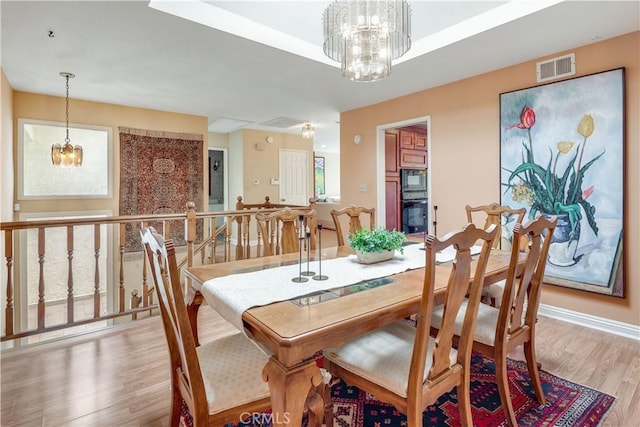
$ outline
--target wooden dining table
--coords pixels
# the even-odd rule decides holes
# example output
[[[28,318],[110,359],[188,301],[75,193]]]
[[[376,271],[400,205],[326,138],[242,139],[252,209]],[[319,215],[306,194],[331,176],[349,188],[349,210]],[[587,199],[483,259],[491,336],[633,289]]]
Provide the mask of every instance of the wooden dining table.
[[[298,298],[250,308],[242,313],[242,322],[246,333],[259,344],[270,351],[272,355],[263,371],[263,378],[268,382],[271,395],[274,425],[301,425],[306,402],[310,394],[315,392],[323,379],[316,361],[317,354],[324,348],[339,346],[357,336],[385,325],[409,317],[418,312],[423,287],[424,267],[390,275],[382,286],[346,286],[340,296],[324,299],[319,295],[304,299]],[[186,268],[186,277],[191,280],[187,295],[188,309],[194,334],[197,340],[197,313],[203,298],[200,289],[208,279],[262,269],[270,269],[297,262],[299,254],[295,253]],[[493,249],[486,269],[484,287],[506,278],[511,251],[502,251]],[[441,263],[436,270],[436,298],[443,298],[452,263]],[[348,247],[322,248],[322,260],[347,256],[352,253]],[[315,260],[318,254],[313,250],[311,259]]]

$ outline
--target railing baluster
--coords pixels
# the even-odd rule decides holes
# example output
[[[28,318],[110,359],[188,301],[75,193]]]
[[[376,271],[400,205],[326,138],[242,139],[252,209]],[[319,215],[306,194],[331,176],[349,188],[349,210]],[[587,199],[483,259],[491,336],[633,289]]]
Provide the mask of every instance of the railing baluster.
[[[5,233],[5,255],[7,270],[6,303],[5,316],[5,335],[11,335],[14,333],[13,322],[14,317],[13,296],[13,235],[18,231],[8,230]]]
[[[195,207],[195,203],[191,202],[187,202],[186,206],[187,208],[185,224],[184,223],[185,231],[185,237],[187,248],[187,267],[193,266],[193,261],[194,243],[196,239],[197,235],[197,228]],[[191,281],[187,278],[185,281],[186,290],[190,287]]]
[[[67,297],[67,323],[74,323],[74,294],[73,271],[73,264],[74,242],[74,230],[73,226],[67,226],[67,243],[68,265]]]
[[[244,230],[244,239],[245,257],[246,259],[250,259],[252,257],[251,254],[250,238],[251,232],[250,233],[251,227],[250,229],[251,223],[251,216],[247,216],[243,218],[245,223]]]
[[[45,328],[45,290],[44,273],[45,251],[45,227],[38,227],[38,252],[39,272],[38,293],[37,320],[38,328]]]
[[[142,303],[143,307],[147,307],[149,304],[149,289],[147,277],[147,261],[145,257],[143,257],[142,272],[142,288],[143,294]]]
[[[203,220],[203,232],[206,232],[207,228],[209,231],[209,235],[210,239],[209,243],[202,247],[200,251],[200,265],[211,264],[211,260],[208,262],[204,262],[207,255],[207,250],[212,252],[214,248],[213,246],[215,241],[215,217],[211,217],[208,221]],[[205,240],[202,243],[207,240],[205,236]]]
[[[143,294],[142,299],[142,303],[143,307],[147,307],[149,304],[149,289],[147,277],[147,257],[146,257],[143,248],[142,265],[142,292]],[[143,221],[142,226],[144,227],[148,226],[148,222]],[[134,318],[138,317],[134,315]]]
[[[266,250],[266,246],[264,249],[262,242],[264,241],[264,237],[266,236],[262,236],[262,234],[260,226],[258,221],[256,219],[256,234],[257,240],[256,253],[256,257],[258,257],[263,256]],[[265,243],[266,245],[266,240]]]
[[[230,216],[225,230],[226,248],[225,261],[229,261],[232,259],[231,246],[232,235],[233,231],[232,229],[233,219],[234,217]]]
[[[126,223],[120,223],[119,250],[119,289],[118,296],[119,312],[125,312],[125,298],[124,275],[124,258],[126,238]]]
[[[233,216],[227,216],[227,226],[224,232],[225,246],[225,262],[231,260],[231,243],[232,231],[233,233],[232,227],[235,221]]]
[[[242,216],[238,216],[236,219],[237,226],[236,247],[236,259],[239,260],[244,259],[243,253],[242,236],[242,232],[243,222],[244,220]]]
[[[210,260],[208,264],[213,264],[217,262],[215,258],[217,247],[217,228],[216,221],[217,217],[210,217],[209,224],[209,229],[212,230],[212,238],[210,244]],[[205,249],[200,253],[202,253],[202,257],[201,262],[204,264]]]
[[[244,258],[247,259],[251,258],[250,239],[250,216],[247,216],[242,219],[244,219],[243,236],[244,254]]]
[[[101,233],[100,224],[94,224],[94,255],[95,261],[94,284],[94,292],[93,299],[94,305],[93,310],[94,314],[93,317],[97,319],[100,315],[100,282],[99,265],[101,237]]]

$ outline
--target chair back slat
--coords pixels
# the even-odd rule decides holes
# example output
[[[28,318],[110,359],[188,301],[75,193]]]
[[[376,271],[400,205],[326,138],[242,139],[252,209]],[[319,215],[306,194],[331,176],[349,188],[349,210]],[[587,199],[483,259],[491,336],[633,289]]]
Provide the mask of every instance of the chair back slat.
[[[316,234],[317,222],[315,210],[306,210],[292,209],[287,207],[281,210],[267,213],[261,212],[257,212],[255,216],[260,232],[260,238],[262,239],[265,256],[276,255],[297,252],[300,248],[300,241],[302,236],[306,245],[307,231],[309,235],[308,243],[311,250],[316,249]]]
[[[474,213],[481,212],[485,214],[486,216],[483,228],[486,230],[489,226],[494,225],[497,227],[496,237],[492,245],[493,248],[497,248],[501,247],[503,221],[510,222],[512,216],[515,216],[515,223],[518,224],[522,223],[526,212],[525,208],[514,209],[508,206],[499,205],[498,203],[490,203],[492,204],[473,207],[466,205],[465,207],[468,223],[474,223]]]
[[[330,212],[336,231],[338,245],[343,246],[347,243],[343,231],[340,217],[348,216],[349,221],[349,235],[354,234],[358,230],[363,228],[361,221],[361,215],[369,215],[369,229],[372,230],[375,228],[375,208],[356,207],[358,206],[352,206],[343,208],[339,210],[333,209]]]
[[[492,225],[488,230],[477,229],[474,224],[468,224],[462,231],[451,233],[440,239],[432,235],[427,236],[425,243],[426,264],[421,303],[417,321],[417,328],[409,377],[409,389],[417,394],[421,389],[430,331],[431,314],[433,309],[436,280],[436,253],[453,246],[456,253],[446,289],[442,325],[435,338],[432,367],[426,378],[430,382],[434,384],[451,375],[458,375],[462,378],[462,370],[469,366],[473,333],[487,264],[492,243],[498,228]],[[457,363],[453,365],[449,362],[453,343],[455,319],[467,293],[469,296],[463,329],[462,338],[459,343]],[[473,282],[470,284],[472,265],[471,249],[478,241],[482,241],[482,248],[476,263]]]

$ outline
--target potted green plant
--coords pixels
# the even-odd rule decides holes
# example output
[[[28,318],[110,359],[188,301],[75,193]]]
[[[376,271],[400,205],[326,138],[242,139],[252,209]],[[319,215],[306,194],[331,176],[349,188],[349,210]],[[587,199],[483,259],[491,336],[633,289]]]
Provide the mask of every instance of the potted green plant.
[[[355,251],[359,261],[366,264],[369,264],[391,259],[396,249],[403,254],[403,244],[406,239],[404,233],[395,230],[391,231],[384,228],[376,228],[369,230],[364,228],[357,230],[354,234],[350,234],[347,238],[350,246]]]

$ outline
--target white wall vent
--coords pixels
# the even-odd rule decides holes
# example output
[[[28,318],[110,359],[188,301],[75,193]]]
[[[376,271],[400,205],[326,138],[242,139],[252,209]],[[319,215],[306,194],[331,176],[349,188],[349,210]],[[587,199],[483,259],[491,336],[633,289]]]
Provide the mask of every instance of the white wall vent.
[[[575,53],[571,53],[571,54],[536,63],[537,78],[537,82],[542,82],[567,76],[574,75],[576,72]]]

